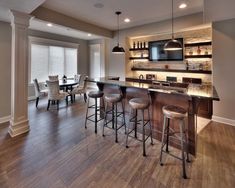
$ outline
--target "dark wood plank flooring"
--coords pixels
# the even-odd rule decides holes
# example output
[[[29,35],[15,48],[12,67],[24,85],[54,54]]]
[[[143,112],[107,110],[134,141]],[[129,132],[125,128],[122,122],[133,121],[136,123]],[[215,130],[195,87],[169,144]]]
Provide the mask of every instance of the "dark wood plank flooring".
[[[153,146],[147,143],[147,157],[142,157],[142,147],[141,143],[131,139],[129,149],[125,149],[125,134],[119,134],[119,144],[114,143],[114,133],[110,130],[106,130],[107,137],[101,137],[101,129],[98,130],[98,135],[95,135],[93,126],[89,123],[87,131],[84,127],[85,109],[86,106],[82,98],[78,97],[75,103],[66,108],[65,103],[61,103],[59,111],[52,107],[50,111],[46,110],[47,99],[40,100],[38,109],[35,109],[35,102],[29,102],[29,108],[30,132],[12,139],[7,133],[8,125],[0,125],[0,188],[63,188],[67,187],[76,188],[94,187],[99,188],[115,188],[145,187],[149,188],[156,187],[160,188],[173,187],[217,188],[224,187],[229,188],[235,187],[235,127],[212,122],[198,135],[198,145],[197,158],[187,165],[188,180],[181,179],[181,168],[180,161],[169,156],[165,156],[165,164],[162,168],[159,164],[159,158],[160,144],[156,139]],[[172,152],[179,154],[178,150],[170,148]]]

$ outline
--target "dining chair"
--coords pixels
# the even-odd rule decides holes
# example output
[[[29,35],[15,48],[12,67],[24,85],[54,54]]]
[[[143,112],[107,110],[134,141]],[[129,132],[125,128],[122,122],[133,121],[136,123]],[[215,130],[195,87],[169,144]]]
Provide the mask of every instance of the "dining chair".
[[[75,101],[75,95],[78,94],[80,95],[83,94],[85,103],[87,99],[86,91],[87,93],[87,84],[86,80],[88,76],[84,75],[83,74],[80,78],[80,81],[78,86],[74,88],[73,89],[70,93],[74,100],[72,101]]]
[[[48,92],[48,90],[47,89],[41,90],[37,79],[35,79],[37,78],[33,79],[34,89],[35,89],[36,103],[36,109],[37,107],[39,102],[39,98],[45,96]]]
[[[74,76],[74,80],[78,82],[79,83],[71,87],[73,88],[77,88],[79,86],[81,79],[81,74],[77,74]]]
[[[50,82],[51,81],[55,81],[59,80],[59,79],[58,75],[50,75],[48,77]]]
[[[66,103],[68,106],[68,98],[69,94],[66,92],[60,91],[59,83],[58,79],[57,81],[53,81],[47,80],[46,82],[48,89],[48,103],[47,110],[49,110],[50,105],[51,101],[57,102],[57,111],[59,108],[59,104],[60,100],[65,99],[66,99]]]
[[[81,76],[81,74],[76,74],[75,76],[75,80],[79,82],[80,82]]]

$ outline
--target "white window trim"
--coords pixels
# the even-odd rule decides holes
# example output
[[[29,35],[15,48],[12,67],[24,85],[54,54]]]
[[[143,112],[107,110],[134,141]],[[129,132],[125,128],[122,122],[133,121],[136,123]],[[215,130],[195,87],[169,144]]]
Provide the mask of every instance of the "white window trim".
[[[31,80],[31,44],[45,45],[48,46],[55,46],[71,48],[76,48],[77,50],[77,64],[79,64],[79,44],[70,42],[67,42],[55,40],[43,38],[30,36],[27,38],[29,39],[28,58],[28,85],[32,85]]]

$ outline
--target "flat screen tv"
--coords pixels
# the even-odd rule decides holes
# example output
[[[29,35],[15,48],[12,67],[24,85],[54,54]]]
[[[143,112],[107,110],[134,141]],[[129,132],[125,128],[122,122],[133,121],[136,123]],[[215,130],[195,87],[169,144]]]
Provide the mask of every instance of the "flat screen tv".
[[[164,48],[165,43],[169,41],[170,40],[161,40],[157,41],[152,41],[148,43],[149,47],[149,60],[152,61],[182,61],[183,59],[183,48],[182,50],[170,51],[165,51]],[[183,47],[183,38],[178,38],[175,40],[178,40],[182,45]]]

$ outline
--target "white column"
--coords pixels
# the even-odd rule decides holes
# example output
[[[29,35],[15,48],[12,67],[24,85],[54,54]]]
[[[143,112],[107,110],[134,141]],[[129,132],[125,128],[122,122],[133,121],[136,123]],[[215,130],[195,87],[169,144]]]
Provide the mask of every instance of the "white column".
[[[27,102],[28,94],[28,31],[29,21],[31,16],[27,14],[12,10],[11,13],[12,38],[12,42],[11,65],[11,115],[10,126],[8,131],[12,138],[13,137],[22,134],[29,131],[28,110],[28,100]]]

